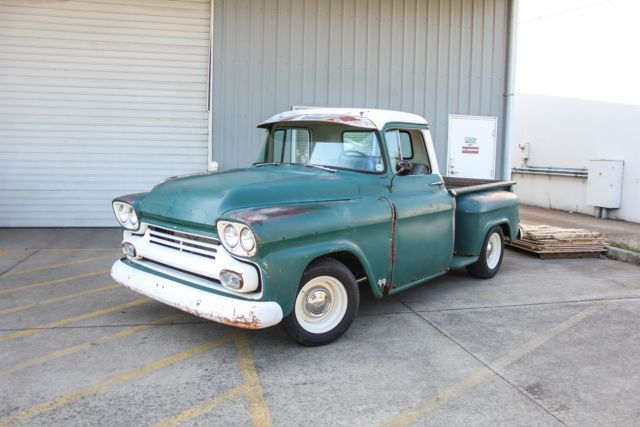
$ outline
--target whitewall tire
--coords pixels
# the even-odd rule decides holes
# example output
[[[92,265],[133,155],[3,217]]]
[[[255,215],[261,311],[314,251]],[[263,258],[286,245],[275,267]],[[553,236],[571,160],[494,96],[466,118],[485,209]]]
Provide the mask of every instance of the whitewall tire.
[[[473,277],[487,279],[494,277],[500,269],[504,254],[504,234],[501,226],[495,226],[486,234],[483,244],[482,249],[477,262],[467,267],[467,272]]]
[[[350,326],[359,306],[359,294],[355,278],[349,269],[338,261],[328,258],[323,258],[311,264],[303,275],[292,313],[284,319],[283,324],[285,329],[290,336],[303,345],[314,346],[330,343],[342,335]]]

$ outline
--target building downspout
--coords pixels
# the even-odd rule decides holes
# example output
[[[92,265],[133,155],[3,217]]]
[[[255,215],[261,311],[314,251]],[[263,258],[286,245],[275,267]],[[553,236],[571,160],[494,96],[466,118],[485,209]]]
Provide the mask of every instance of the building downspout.
[[[212,159],[213,153],[213,139],[212,135],[213,131],[213,71],[214,58],[213,56],[214,18],[214,12],[215,0],[210,0],[210,24],[209,47],[208,81],[207,92],[208,127],[207,171],[211,172],[218,171],[218,163]]]
[[[517,27],[519,0],[511,0],[509,3],[509,31],[507,43],[507,68],[506,73],[507,77],[505,87],[504,101],[505,115],[503,128],[504,140],[502,179],[507,180],[511,179],[512,148],[514,141],[514,100],[516,69],[517,35]]]

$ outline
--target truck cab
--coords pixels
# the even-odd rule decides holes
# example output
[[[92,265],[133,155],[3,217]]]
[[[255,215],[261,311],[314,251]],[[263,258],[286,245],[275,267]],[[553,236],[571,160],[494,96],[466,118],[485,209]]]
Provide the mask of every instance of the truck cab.
[[[487,279],[497,274],[502,261],[504,241],[518,239],[518,200],[511,190],[514,182],[446,179],[440,175],[427,120],[411,113],[364,109],[308,109],[280,113],[258,125],[267,130],[266,141],[258,152],[258,161],[248,168],[168,179],[147,193],[124,196],[113,200],[117,220],[124,227],[123,242],[124,257],[113,264],[112,278],[133,290],[193,314],[222,323],[255,330],[280,323],[295,340],[306,345],[323,345],[336,339],[348,329],[358,309],[361,291],[366,286],[378,299],[424,283],[455,268],[465,268],[473,276]]]

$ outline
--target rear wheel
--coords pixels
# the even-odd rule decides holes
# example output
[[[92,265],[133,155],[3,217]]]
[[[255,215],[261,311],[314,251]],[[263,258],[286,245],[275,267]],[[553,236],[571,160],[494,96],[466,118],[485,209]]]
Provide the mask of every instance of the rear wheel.
[[[283,325],[288,334],[301,344],[309,346],[316,346],[330,343],[342,335],[350,326],[359,306],[359,293],[355,279],[350,270],[341,263],[333,259],[326,258],[316,261],[309,266],[303,275],[292,313],[284,319]]]
[[[482,249],[478,261],[471,265],[467,266],[467,273],[473,277],[485,279],[489,279],[496,275],[501,266],[504,252],[504,234],[500,226],[495,226],[489,231],[484,240]]]

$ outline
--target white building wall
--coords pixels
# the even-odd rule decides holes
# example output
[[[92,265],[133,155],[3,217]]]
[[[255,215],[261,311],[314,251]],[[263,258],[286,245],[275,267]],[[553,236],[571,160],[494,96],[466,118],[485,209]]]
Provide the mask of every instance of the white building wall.
[[[610,210],[610,217],[640,223],[640,106],[537,95],[518,94],[515,101],[516,109],[512,163],[514,167],[530,166],[543,167],[588,168],[588,161],[601,159],[624,160],[621,209]],[[514,173],[513,178],[518,181],[516,189],[522,203],[537,206],[593,214],[594,208],[586,204],[587,178],[547,176]],[[522,158],[522,152],[517,145],[530,142],[529,158],[525,166]]]

